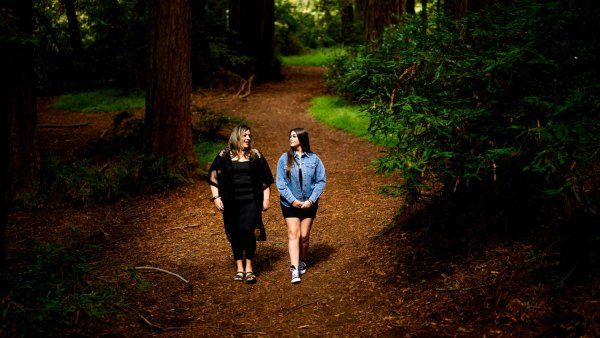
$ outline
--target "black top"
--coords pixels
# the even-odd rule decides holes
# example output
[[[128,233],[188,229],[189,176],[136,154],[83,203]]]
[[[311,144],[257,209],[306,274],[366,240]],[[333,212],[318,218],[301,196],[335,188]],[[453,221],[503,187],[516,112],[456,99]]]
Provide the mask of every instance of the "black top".
[[[254,196],[253,197],[253,192],[250,171],[250,161],[241,162],[237,161],[232,161],[233,167],[233,177],[234,195],[234,199],[238,201],[252,200]]]
[[[208,180],[208,184],[218,187],[219,193],[224,203],[235,200],[234,168],[229,149],[225,149],[218,154],[212,164],[209,170]],[[268,164],[266,160],[258,150],[253,150],[249,160],[249,169],[254,197],[256,204],[262,206],[263,199],[263,190],[272,184],[274,180]],[[213,171],[216,172],[217,182],[213,182],[210,178]]]

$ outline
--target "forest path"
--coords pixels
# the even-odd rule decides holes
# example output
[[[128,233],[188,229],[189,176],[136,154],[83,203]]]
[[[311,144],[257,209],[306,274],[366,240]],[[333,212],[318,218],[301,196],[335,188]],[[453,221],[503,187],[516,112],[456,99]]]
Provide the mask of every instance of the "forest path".
[[[378,188],[391,180],[375,173],[370,162],[379,155],[380,148],[356,137],[317,122],[307,112],[310,98],[326,93],[322,67],[286,67],[282,81],[256,85],[247,99],[234,99],[230,93],[194,94],[193,103],[236,116],[247,118],[253,127],[254,144],[266,157],[274,174],[277,159],[286,150],[288,129],[300,126],[309,130],[313,149],[323,161],[327,171],[327,186],[320,202],[320,209],[313,227],[308,263],[309,268],[300,285],[291,285],[290,280],[286,225],[282,217],[275,185],[271,189],[271,209],[263,214],[269,241],[259,244],[254,269],[259,279],[255,286],[232,281],[234,266],[230,246],[224,234],[221,216],[209,199],[210,191],[206,182],[197,182],[166,193],[124,199],[112,204],[15,214],[9,232],[15,242],[24,238],[97,239],[110,243],[96,260],[102,263],[96,273],[103,280],[117,282],[133,311],[121,318],[116,318],[108,331],[97,334],[147,335],[152,329],[138,318],[139,313],[157,326],[178,328],[162,334],[179,336],[267,334],[272,335],[387,335],[399,333],[390,316],[391,307],[397,305],[390,293],[393,268],[384,262],[385,248],[371,239],[390,223],[400,202],[398,198],[378,194]],[[131,266],[153,266],[179,273],[193,284],[193,291],[173,276],[150,271],[141,271],[137,274],[149,284],[145,291],[126,269]],[[91,115],[69,113],[68,119],[90,119]],[[41,113],[40,122],[57,115]],[[110,117],[105,115],[104,125],[110,125]],[[46,141],[50,142],[52,134],[48,134]]]
[[[386,294],[385,287],[373,278],[377,273],[384,274],[383,270],[369,264],[369,256],[376,253],[376,245],[370,238],[384,228],[391,220],[399,202],[396,198],[382,196],[376,192],[386,179],[376,174],[370,163],[379,153],[380,149],[365,141],[317,122],[307,112],[310,98],[324,94],[323,69],[308,67],[285,68],[284,81],[257,86],[247,100],[233,100],[229,97],[209,102],[209,107],[247,118],[251,123],[256,147],[262,151],[268,160],[274,175],[278,158],[287,148],[287,133],[291,128],[301,126],[309,131],[312,149],[320,156],[326,166],[328,183],[320,202],[320,209],[311,234],[309,268],[300,285],[292,285],[290,281],[286,226],[281,214],[276,186],[272,186],[272,208],[263,214],[270,243],[259,243],[255,270],[258,274],[258,284],[251,286],[232,282],[233,266],[230,248],[223,234],[221,218],[207,199],[209,190],[203,185],[189,199],[190,206],[200,203],[209,231],[190,232],[190,256],[186,257],[187,265],[197,265],[197,272],[189,278],[198,281],[197,290],[206,294],[197,296],[197,308],[200,313],[184,333],[191,336],[199,332],[235,334],[246,332],[263,332],[269,334],[333,334],[354,335],[380,332],[385,329],[386,306],[381,306]]]

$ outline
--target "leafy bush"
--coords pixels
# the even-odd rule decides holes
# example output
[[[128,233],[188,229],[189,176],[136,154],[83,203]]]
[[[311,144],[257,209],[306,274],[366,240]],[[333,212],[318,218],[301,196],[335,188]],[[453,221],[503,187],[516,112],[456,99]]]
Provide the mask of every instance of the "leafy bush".
[[[370,104],[371,132],[397,135],[398,143],[379,163],[380,171],[401,171],[404,180],[402,185],[414,198],[433,188],[434,196],[452,197],[467,203],[498,197],[520,204],[522,212],[535,201],[552,199],[563,204],[563,211],[588,210],[598,201],[597,178],[594,173],[597,168],[600,143],[600,88],[598,68],[595,59],[600,40],[594,33],[600,29],[597,18],[600,13],[592,1],[518,1],[490,7],[486,11],[455,22],[442,18],[430,22],[427,31],[423,31],[421,22],[416,18],[407,18],[405,24],[386,30],[377,46],[357,48],[352,57],[338,58],[331,67],[328,76],[329,83],[338,93],[351,100]]]
[[[54,244],[38,244],[28,252],[24,267],[14,273],[12,282],[7,293],[9,301],[3,304],[2,321],[11,325],[0,327],[0,334],[23,336],[51,335],[54,330],[72,327],[85,320],[99,321],[108,314],[117,312],[120,305],[124,305],[123,300],[116,295],[114,289],[105,285],[91,282],[89,276],[93,268],[82,251],[68,249],[62,246]]]

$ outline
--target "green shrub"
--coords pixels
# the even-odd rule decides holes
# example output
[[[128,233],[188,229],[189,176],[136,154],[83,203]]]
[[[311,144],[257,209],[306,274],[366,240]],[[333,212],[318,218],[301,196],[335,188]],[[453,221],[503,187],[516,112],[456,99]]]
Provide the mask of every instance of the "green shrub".
[[[336,60],[328,72],[328,83],[341,95],[355,102],[363,102],[369,105],[372,133],[397,134],[398,143],[379,163],[381,171],[400,171],[403,175],[402,187],[415,196],[433,187],[435,195],[460,197],[464,203],[502,196],[531,202],[543,196],[547,198],[558,197],[567,213],[575,209],[588,210],[598,191],[593,178],[600,151],[600,88],[598,68],[595,61],[599,38],[594,33],[600,28],[596,18],[600,13],[591,1],[565,1],[523,1],[491,7],[478,15],[469,16],[457,23],[443,18],[430,22],[426,33],[417,18],[407,18],[405,24],[387,30],[375,48],[362,47],[353,54]]]
[[[88,91],[63,95],[59,97],[57,101],[52,104],[53,107],[66,110],[77,111],[86,113],[95,112],[108,112],[124,110],[130,110],[144,108],[145,104],[145,97],[143,92],[139,91],[135,91],[126,93],[120,90],[114,89],[104,89],[100,90]]]
[[[85,253],[79,250],[68,249],[60,245],[52,244],[37,244],[27,254],[25,265],[13,274],[12,282],[7,294],[11,302],[6,302],[2,314],[3,323],[9,323],[13,325],[0,327],[0,334],[12,334],[6,330],[16,330],[17,335],[27,336],[50,335],[56,330],[62,330],[72,327],[85,320],[100,321],[107,315],[119,311],[118,307],[124,305],[123,300],[117,296],[114,289],[103,284],[90,281],[90,274],[94,266],[89,264]],[[94,333],[88,330],[88,334]]]

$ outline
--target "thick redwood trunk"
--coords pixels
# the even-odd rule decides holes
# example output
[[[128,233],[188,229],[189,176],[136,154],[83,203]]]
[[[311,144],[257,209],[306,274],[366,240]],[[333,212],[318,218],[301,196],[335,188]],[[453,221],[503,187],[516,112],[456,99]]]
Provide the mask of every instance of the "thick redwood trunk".
[[[357,11],[360,15],[363,22],[363,31],[366,41],[372,42],[379,38],[385,27],[398,23],[406,5],[406,0],[357,0],[356,3],[357,7]]]
[[[229,27],[234,37],[240,44],[238,49],[244,54],[252,58],[252,69],[247,70],[246,77],[251,73],[255,74],[258,79],[273,79],[279,77],[279,64],[274,53],[274,0],[230,0],[229,23]]]
[[[8,206],[14,201],[19,201],[27,198],[36,192],[39,186],[40,178],[40,159],[36,139],[37,112],[34,91],[33,55],[31,43],[32,21],[32,2],[25,0],[5,1],[4,8],[7,20],[0,27],[0,72],[2,76],[0,80],[0,114],[2,114],[1,128],[2,162],[1,179],[2,209],[0,217],[0,253],[3,265],[5,245],[5,229]]]
[[[197,165],[197,160],[192,147],[191,113],[190,109],[191,81],[190,59],[191,49],[191,8],[189,0],[150,0],[149,5],[149,24],[150,28],[145,123],[144,141],[150,155],[168,158],[174,164],[184,163],[190,165]]]

